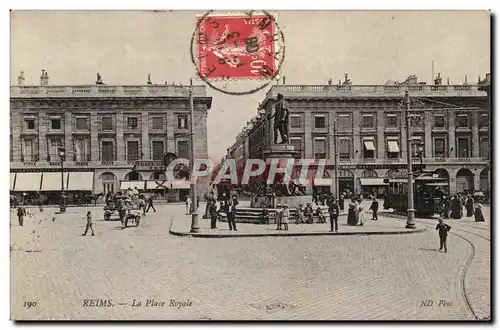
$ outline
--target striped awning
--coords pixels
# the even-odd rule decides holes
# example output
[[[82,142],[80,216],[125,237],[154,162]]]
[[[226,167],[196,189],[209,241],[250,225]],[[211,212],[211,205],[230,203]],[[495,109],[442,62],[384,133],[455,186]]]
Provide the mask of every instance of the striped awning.
[[[399,153],[400,151],[399,146],[397,141],[388,141],[388,151],[392,153]]]
[[[14,190],[14,186],[15,182],[16,173],[12,173],[11,171],[10,176],[10,190],[12,191]]]
[[[171,189],[190,189],[190,181],[188,180],[182,181],[184,180],[180,180],[178,181],[172,181],[171,184]]]
[[[145,188],[145,181],[121,181],[120,190],[125,190],[137,188],[139,190],[144,190]]]
[[[314,182],[314,186],[331,186],[333,183],[333,179],[329,178],[315,178],[313,182]]]
[[[40,190],[41,191],[60,191],[62,187],[62,184],[61,179],[64,183],[64,189],[67,189],[67,185],[69,174],[68,172],[64,172],[64,174],[63,178],[62,180],[61,174],[61,172],[44,172],[43,175],[42,180],[42,184]]]
[[[172,185],[171,182],[163,180],[149,180],[147,181],[146,182],[146,188],[147,190],[160,189],[171,189]]]
[[[27,172],[20,172],[16,174],[16,180],[15,185],[13,191],[19,192],[38,191],[40,190],[40,186],[42,177],[42,173],[40,172],[33,173]],[[60,185],[59,187],[60,190]],[[60,176],[59,179],[60,180]]]
[[[67,190],[74,191],[93,191],[94,176],[94,172],[70,172],[69,179],[67,187]]]
[[[384,179],[382,178],[361,178],[360,181],[362,186],[379,186],[388,185],[388,183],[384,183]]]

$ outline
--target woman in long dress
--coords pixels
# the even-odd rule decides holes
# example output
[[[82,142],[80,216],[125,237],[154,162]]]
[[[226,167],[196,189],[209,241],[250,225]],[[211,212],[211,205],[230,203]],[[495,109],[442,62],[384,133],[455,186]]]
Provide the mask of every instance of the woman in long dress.
[[[482,206],[480,202],[478,201],[477,200],[474,204],[474,208],[475,210],[474,212],[475,222],[484,222],[485,220],[482,211]]]
[[[357,216],[359,221],[359,225],[362,226],[364,225],[365,220],[364,216],[363,207],[361,201],[358,200],[357,207]]]
[[[354,199],[351,199],[351,202],[349,203],[348,210],[347,224],[350,225],[356,225],[357,223],[356,214],[356,210],[357,206]]]
[[[471,217],[473,216],[474,208],[474,202],[471,196],[469,196],[466,203],[466,208],[467,212],[466,215],[467,217]]]
[[[288,231],[289,218],[290,216],[289,210],[287,205],[284,205],[281,217],[282,224],[284,225],[284,230],[287,231]]]

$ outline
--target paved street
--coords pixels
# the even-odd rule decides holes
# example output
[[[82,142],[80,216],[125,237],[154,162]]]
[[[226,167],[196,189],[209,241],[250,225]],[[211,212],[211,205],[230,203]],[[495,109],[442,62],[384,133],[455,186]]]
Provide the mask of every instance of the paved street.
[[[417,226],[430,228],[422,233],[406,235],[284,237],[214,238],[177,237],[169,234],[171,219],[189,222],[182,205],[157,205],[157,213],[145,216],[139,226],[121,230],[118,221],[102,221],[102,207],[70,208],[65,215],[53,215],[58,209],[30,210],[35,215],[27,218],[25,227],[19,227],[15,218],[11,216],[11,269],[12,317],[16,319],[292,319],[329,319],[342,320],[365,319],[408,319],[475,320],[471,308],[479,318],[490,317],[490,273],[489,208],[484,209],[488,222],[478,224],[469,219],[447,221],[452,227],[447,254],[436,251],[439,242],[433,220],[421,220]],[[94,214],[96,237],[82,237],[87,209]],[[110,307],[95,307],[91,299],[111,299]],[[29,308],[23,306],[27,302],[36,302],[36,306]],[[155,304],[148,300],[165,303]]]

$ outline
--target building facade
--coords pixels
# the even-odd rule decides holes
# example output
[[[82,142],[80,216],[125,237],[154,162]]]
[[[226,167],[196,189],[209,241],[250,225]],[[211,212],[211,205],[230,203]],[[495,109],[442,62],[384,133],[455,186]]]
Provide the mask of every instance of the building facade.
[[[489,103],[486,92],[479,90],[477,85],[443,85],[438,75],[434,85],[419,84],[415,76],[410,76],[406,82],[401,84],[389,82],[384,85],[352,85],[348,80],[338,85],[274,85],[262,103],[260,112],[240,135],[235,143],[228,150],[228,158],[235,158],[234,153],[245,145],[250,158],[263,158],[263,152],[271,147],[273,140],[273,119],[268,119],[279,93],[285,96],[290,108],[290,142],[302,158],[326,161],[326,170],[323,175],[307,182],[307,191],[325,190],[334,192],[334,157],[337,152],[339,180],[338,191],[368,194],[382,194],[384,189],[384,179],[407,171],[407,152],[412,154],[414,168],[424,168],[448,178],[448,192],[452,194],[480,190],[484,192],[490,192],[489,166],[490,162]],[[410,95],[411,149],[407,151],[404,94],[407,89]]]
[[[106,85],[52,86],[48,84],[48,76],[42,73],[41,86],[21,86],[11,86],[10,110],[11,120],[10,146],[11,190],[13,194],[39,192],[47,196],[58,195],[63,181],[68,194],[75,191],[88,192],[95,194],[113,192],[133,187],[175,200],[182,199],[189,191],[189,185],[174,186],[166,180],[163,158],[166,152],[176,153],[180,158],[190,158],[190,115],[188,87],[169,85],[152,85],[116,86]],[[207,157],[207,113],[211,106],[211,98],[206,96],[205,86],[193,86],[194,106],[195,155],[202,158]],[[65,147],[64,176],[61,179],[60,147]],[[206,187],[202,184],[199,189],[201,193]]]

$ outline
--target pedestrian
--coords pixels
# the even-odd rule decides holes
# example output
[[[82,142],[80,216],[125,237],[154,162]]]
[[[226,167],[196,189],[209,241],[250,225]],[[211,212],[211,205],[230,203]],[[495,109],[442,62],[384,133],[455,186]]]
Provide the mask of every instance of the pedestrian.
[[[145,213],[148,213],[151,207],[156,214],[156,210],[153,204],[153,199],[152,195],[149,195],[147,199],[147,208]]]
[[[439,233],[440,242],[440,246],[439,251],[443,250],[443,247],[446,254],[447,250],[447,235],[451,228],[448,224],[444,223],[443,219],[440,216],[438,219],[439,222],[436,227],[436,230],[439,230],[438,235]]]
[[[357,203],[357,220],[359,221],[359,225],[362,226],[364,225],[365,221],[364,215],[363,208],[361,201],[362,200],[358,200]]]
[[[121,228],[124,229],[126,226],[126,222],[127,222],[126,218],[127,214],[127,209],[125,205],[125,203],[123,199],[120,199],[118,203],[118,211],[121,224]]]
[[[228,205],[230,209],[229,208],[228,217],[228,221],[230,229],[231,230],[237,231],[235,217],[236,219],[236,205],[233,199],[233,203],[231,203]]]
[[[87,214],[86,219],[87,217],[87,221],[84,233],[83,232],[82,236],[86,236],[87,233],[90,228],[92,235],[90,236],[94,236],[95,235],[93,230],[92,221],[92,215],[90,211],[88,211]]]
[[[344,193],[340,194],[339,200],[338,202],[339,208],[341,212],[344,212],[344,194],[342,194]]]
[[[332,231],[338,232],[338,218],[340,211],[339,205],[338,204],[334,197],[329,206],[330,226],[330,232],[334,232]]]
[[[277,226],[276,230],[281,230],[282,223],[281,220],[282,212],[282,208],[281,204],[279,204],[277,205],[276,214],[276,222]]]
[[[377,197],[373,197],[373,199],[372,203],[370,207],[370,210],[372,210],[373,216],[372,215],[372,220],[378,220],[378,214],[379,204],[376,198]]]
[[[474,213],[474,202],[473,198],[469,195],[466,202],[466,206],[467,214],[466,212],[467,217],[472,217]]]
[[[290,213],[287,205],[284,205],[281,217],[281,222],[284,226],[284,230],[287,231],[288,231],[288,228]]]
[[[269,213],[266,207],[264,207],[261,214],[261,224],[265,224],[269,225]]]
[[[211,229],[217,229],[217,218],[219,214],[218,214],[219,212],[217,210],[217,205],[216,205],[215,201],[211,203],[210,211],[211,219]]]
[[[351,198],[351,202],[349,203],[348,210],[347,224],[350,225],[357,225],[358,221],[356,216],[356,212],[357,206],[356,202],[354,198]]]
[[[24,222],[24,216],[28,215],[27,214],[26,210],[24,206],[19,206],[17,209],[17,214],[18,218],[19,226],[23,226]]]
[[[485,220],[482,211],[482,206],[478,199],[476,200],[474,204],[474,214],[475,222],[484,222]]]
[[[191,199],[189,195],[187,196],[186,197],[185,201],[186,209],[186,215],[191,214]]]
[[[300,224],[304,222],[304,216],[302,204],[299,204],[296,209],[297,215],[296,224]]]
[[[304,215],[306,219],[306,223],[308,223],[312,224],[313,222],[313,210],[311,204],[312,203],[307,203],[306,208],[304,210]]]
[[[442,217],[446,219],[449,219],[450,207],[450,203],[447,197],[445,196],[443,196],[442,207]]]
[[[145,205],[144,196],[141,195],[138,200],[139,211],[140,210],[144,211],[143,212],[143,217],[145,214]]]
[[[320,206],[319,205],[316,211],[318,218],[318,222],[321,223],[326,223],[326,218],[323,214],[322,210]]]

